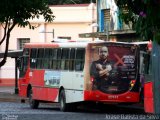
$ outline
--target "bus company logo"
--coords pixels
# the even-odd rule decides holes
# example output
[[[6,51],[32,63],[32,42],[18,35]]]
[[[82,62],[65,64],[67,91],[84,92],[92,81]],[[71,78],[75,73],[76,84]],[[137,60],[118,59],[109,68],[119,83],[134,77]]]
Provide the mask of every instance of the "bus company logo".
[[[5,114],[2,114],[2,120],[18,120],[18,115]]]

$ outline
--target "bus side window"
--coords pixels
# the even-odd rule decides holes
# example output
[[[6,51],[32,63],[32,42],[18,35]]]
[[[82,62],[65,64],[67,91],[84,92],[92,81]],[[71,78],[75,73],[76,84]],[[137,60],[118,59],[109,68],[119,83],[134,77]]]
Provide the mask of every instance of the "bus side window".
[[[45,69],[49,69],[50,57],[50,49],[49,48],[45,48],[44,53],[44,61],[43,59],[44,63],[43,69],[44,68]]]
[[[61,70],[68,70],[69,66],[69,48],[64,48],[62,49],[61,62]]]
[[[75,67],[74,68],[75,64],[75,48],[71,48],[70,51],[69,65],[69,70],[72,71],[73,71]]]
[[[26,47],[23,51],[23,56],[29,56],[29,49],[27,48]]]
[[[31,68],[35,68],[36,66],[37,59],[36,61],[37,49],[36,48],[32,48],[31,50],[30,59],[30,66]]]
[[[152,70],[152,60],[150,54],[151,53],[148,53],[144,54],[144,74],[145,82],[149,82],[153,80],[152,77],[151,68]]]
[[[75,64],[75,70],[78,71],[82,71],[84,66],[84,61],[85,49],[78,48],[76,51],[76,55]]]
[[[43,62],[44,54],[44,49],[42,48],[38,48],[37,61],[37,69],[42,69],[43,68],[44,60]]]
[[[50,48],[48,51],[48,69],[53,69],[52,66],[53,53],[52,50],[54,50]]]
[[[23,52],[23,58],[22,62],[23,60],[22,64],[23,62],[22,68],[22,72],[25,74],[27,70],[28,66],[29,58],[29,53],[30,49],[26,48],[25,48]]]
[[[30,56],[26,55],[22,57],[21,56],[20,63],[21,61],[20,66],[19,72],[20,71],[19,77],[23,77],[25,74],[27,70],[28,66],[28,63],[29,59],[28,61],[29,57]]]
[[[57,51],[59,50],[55,49],[52,49],[50,54],[51,56],[50,55],[52,63],[51,65],[51,69],[56,70],[57,68]]]
[[[57,62],[56,66],[56,70],[60,70],[61,68],[61,58],[62,52],[61,48],[59,49],[57,49],[57,60],[56,64]]]

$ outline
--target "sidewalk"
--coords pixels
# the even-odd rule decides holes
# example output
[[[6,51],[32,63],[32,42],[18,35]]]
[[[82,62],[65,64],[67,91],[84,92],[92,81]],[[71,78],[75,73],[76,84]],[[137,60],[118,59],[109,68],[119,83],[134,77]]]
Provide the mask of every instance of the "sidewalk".
[[[19,94],[15,94],[15,88],[13,87],[2,87],[1,85],[0,90],[0,102],[21,102],[21,100],[19,96],[17,95]]]

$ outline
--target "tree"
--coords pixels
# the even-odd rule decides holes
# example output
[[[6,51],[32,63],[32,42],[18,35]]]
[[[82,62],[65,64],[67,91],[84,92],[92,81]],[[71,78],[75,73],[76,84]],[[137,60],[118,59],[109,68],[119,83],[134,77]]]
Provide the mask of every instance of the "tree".
[[[143,40],[154,40],[155,37],[157,39],[155,39],[160,45],[160,21],[159,23],[160,18],[160,14],[158,14],[160,11],[160,0],[116,0],[117,2],[117,4],[120,10],[120,16],[124,22],[128,24],[130,22],[132,22],[133,25],[132,26],[133,30],[137,30],[135,31],[141,36]]]
[[[24,27],[29,26],[30,29],[34,29],[35,27],[34,25],[33,27],[29,21],[29,19],[39,18],[42,15],[44,18],[45,22],[50,22],[54,20],[54,16],[51,10],[48,5],[48,1],[46,0],[1,0],[0,7],[0,25],[3,29],[4,27],[4,33],[0,41],[0,47],[4,42],[5,44],[5,53],[3,58],[0,62],[0,67],[4,65],[6,61],[8,52],[8,48],[9,44],[10,34],[13,29],[17,24],[18,26],[19,27]]]
[[[159,15],[160,9],[160,0],[117,0],[117,3],[120,9],[120,17],[127,23],[129,23],[131,21],[133,24],[133,29],[135,29],[137,33],[139,33],[143,39],[144,40],[152,40],[153,42],[152,50],[150,55],[151,61],[151,67],[150,80],[152,81],[153,101],[153,112],[156,114],[160,114],[160,94],[159,90],[160,86],[160,66],[159,62],[160,58],[160,21],[159,23],[160,17],[160,13]]]

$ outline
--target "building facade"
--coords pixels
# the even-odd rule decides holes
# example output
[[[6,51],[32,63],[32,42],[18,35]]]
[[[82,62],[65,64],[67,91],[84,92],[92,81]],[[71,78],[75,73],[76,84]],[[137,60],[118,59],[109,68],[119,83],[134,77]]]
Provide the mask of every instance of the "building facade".
[[[109,41],[139,41],[139,37],[137,35],[136,37],[135,31],[132,30],[132,23],[131,23],[128,25],[123,22],[120,18],[119,15],[119,11],[118,7],[116,3],[116,0],[97,0],[97,22],[95,27],[97,27],[97,32],[93,33],[83,33],[78,35],[83,38],[87,38],[91,37],[94,38],[98,38],[102,40]]]
[[[79,38],[79,34],[81,33],[88,32],[95,32],[91,25],[95,22],[97,18],[96,13],[97,13],[95,4],[91,3],[92,4],[84,4],[64,5],[58,5],[50,6],[55,16],[55,20],[51,23],[45,23],[43,18],[31,20],[30,21],[32,25],[36,26],[37,27],[33,30],[28,27],[24,28],[19,28],[21,27],[16,26],[11,33],[10,39],[9,50],[16,50],[23,49],[24,44],[30,42],[45,42],[50,43],[55,40],[59,39],[80,40],[93,40],[90,38]],[[15,63],[14,59],[10,58],[8,58],[6,64],[2,67],[0,69],[0,86],[13,86],[14,84],[15,69],[14,67]],[[3,29],[1,25],[0,27],[0,38],[1,40],[3,33]],[[0,52],[3,52],[5,49],[5,45],[3,44],[0,48]]]

